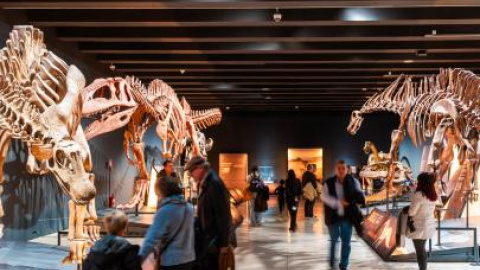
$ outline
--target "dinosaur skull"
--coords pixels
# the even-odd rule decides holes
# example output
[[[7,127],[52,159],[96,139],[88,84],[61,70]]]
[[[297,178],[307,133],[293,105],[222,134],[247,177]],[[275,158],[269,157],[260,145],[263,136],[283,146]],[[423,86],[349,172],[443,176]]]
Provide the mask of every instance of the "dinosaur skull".
[[[347,130],[350,134],[355,135],[358,131],[364,119],[361,112],[357,110],[356,110],[352,112],[350,122],[347,128]]]
[[[55,176],[62,189],[76,202],[82,204],[88,204],[90,200],[94,198],[96,194],[95,187],[92,180],[93,175],[85,171],[84,166],[84,161],[81,154],[82,148],[76,141],[64,139],[60,141],[52,146],[52,156],[48,161],[48,168]]]
[[[99,79],[95,80],[92,84],[85,88],[83,92],[83,102],[82,114],[87,118],[95,119],[86,129],[85,134],[87,139],[90,139],[101,134],[112,131],[126,125],[139,104],[135,100],[135,95],[138,95],[143,87],[139,81],[131,77],[125,79],[116,77],[116,78]]]

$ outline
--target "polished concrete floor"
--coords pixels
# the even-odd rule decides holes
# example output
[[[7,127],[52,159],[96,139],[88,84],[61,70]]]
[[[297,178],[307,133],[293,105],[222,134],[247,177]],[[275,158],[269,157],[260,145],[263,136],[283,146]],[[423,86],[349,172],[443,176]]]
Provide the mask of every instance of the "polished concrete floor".
[[[272,200],[270,209],[264,216],[263,226],[252,228],[248,226],[248,218],[238,230],[237,234],[239,245],[236,251],[237,270],[283,270],[290,269],[299,270],[328,269],[327,261],[329,241],[328,235],[323,225],[320,203],[316,205],[316,214],[319,218],[315,220],[304,221],[303,215],[299,215],[299,230],[293,234],[288,232],[287,216],[279,214],[275,204],[275,200]],[[77,269],[72,266],[62,267],[59,262],[66,254],[66,241],[64,237],[62,247],[56,247],[57,235],[53,234],[25,243],[0,242],[0,269]],[[416,263],[385,263],[360,239],[354,236],[352,244],[351,269],[400,270],[417,269]],[[460,270],[480,269],[480,266],[473,266],[469,263],[430,263],[428,269],[443,270]],[[130,239],[134,243],[141,244],[142,239]],[[303,209],[299,209],[301,214]]]

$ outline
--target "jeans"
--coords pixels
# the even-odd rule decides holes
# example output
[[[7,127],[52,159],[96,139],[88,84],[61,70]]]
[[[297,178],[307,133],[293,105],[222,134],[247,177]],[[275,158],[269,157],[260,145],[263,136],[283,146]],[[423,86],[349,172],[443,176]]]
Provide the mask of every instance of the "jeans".
[[[290,229],[294,230],[297,228],[296,221],[298,208],[298,204],[287,204],[289,214],[290,218]]]
[[[307,199],[305,199],[305,217],[314,217],[314,208],[315,200],[311,201],[310,201]]]
[[[420,270],[426,270],[427,268],[427,253],[425,249],[426,241],[427,240],[417,239],[413,239],[413,243],[416,251],[418,265]]]
[[[339,238],[341,239],[341,259],[339,265],[341,269],[346,269],[349,263],[349,258],[351,250],[352,225],[349,221],[348,221],[343,220],[330,225],[328,225],[328,230],[331,240],[329,259],[329,263],[332,268],[335,264],[335,257],[336,245]]]
[[[253,200],[250,200],[250,225],[253,226],[259,226],[261,223],[261,213],[259,212],[255,212],[255,199],[251,199]]]

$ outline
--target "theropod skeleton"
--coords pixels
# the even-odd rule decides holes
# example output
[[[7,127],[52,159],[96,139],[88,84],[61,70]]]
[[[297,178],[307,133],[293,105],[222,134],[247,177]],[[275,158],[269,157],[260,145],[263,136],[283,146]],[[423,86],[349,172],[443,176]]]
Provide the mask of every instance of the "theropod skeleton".
[[[92,167],[90,151],[80,123],[82,102],[81,95],[85,82],[83,74],[74,66],[69,66],[61,59],[46,48],[42,31],[31,26],[15,26],[6,42],[6,46],[0,52],[0,183],[3,179],[3,165],[12,139],[19,139],[28,146],[27,171],[36,174],[52,173],[62,189],[69,197],[69,228],[70,254],[64,259],[64,263],[75,262],[81,264],[87,247],[99,237],[99,228],[93,225],[96,218],[94,199],[96,192],[91,171]],[[0,202],[0,216],[4,214]]]
[[[84,101],[83,108],[83,116],[94,120],[85,130],[87,139],[91,139],[99,135],[127,126],[124,136],[124,150],[130,163],[136,166],[139,171],[139,178],[136,185],[133,199],[118,208],[133,208],[144,202],[148,188],[149,176],[146,166],[144,154],[143,137],[148,128],[156,123],[156,133],[163,143],[162,156],[175,159],[184,149],[188,138],[191,143],[190,155],[199,155],[203,151],[199,147],[198,138],[204,138],[200,130],[219,123],[222,117],[221,111],[217,108],[199,111],[193,110],[184,98],[180,100],[172,88],[161,80],[153,80],[146,88],[140,80],[130,77],[122,78],[116,77],[112,78],[98,79],[84,89],[83,94]],[[200,142],[205,147],[205,139]],[[133,151],[133,158],[129,153]]]

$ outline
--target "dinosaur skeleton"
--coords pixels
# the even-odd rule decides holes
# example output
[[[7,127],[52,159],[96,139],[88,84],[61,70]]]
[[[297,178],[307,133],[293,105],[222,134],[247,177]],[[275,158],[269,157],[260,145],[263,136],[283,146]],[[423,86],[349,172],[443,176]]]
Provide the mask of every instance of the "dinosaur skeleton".
[[[135,190],[133,198],[125,204],[119,206],[119,208],[133,208],[145,201],[148,187],[149,175],[145,164],[143,138],[149,127],[156,123],[156,133],[162,141],[162,156],[175,159],[184,149],[188,138],[191,142],[191,155],[201,155],[198,138],[202,139],[203,134],[197,132],[210,126],[218,124],[221,120],[222,114],[218,108],[199,111],[192,110],[187,101],[183,98],[179,100],[173,89],[161,80],[153,80],[146,88],[140,80],[130,77],[122,78],[116,77],[114,78],[98,79],[84,89],[83,94],[84,103],[83,108],[83,116],[94,120],[85,131],[87,139],[91,139],[102,134],[127,126],[124,136],[124,150],[130,163],[136,166],[139,171],[139,178],[136,182]],[[208,148],[209,144],[203,140],[201,144]],[[129,153],[133,151],[133,157]]]
[[[91,155],[80,123],[81,113],[81,91],[85,85],[85,77],[75,66],[69,66],[57,56],[46,49],[43,39],[43,32],[31,26],[15,26],[10,34],[5,46],[0,52],[0,182],[3,182],[3,167],[11,139],[18,139],[28,145],[27,171],[36,174],[51,172],[64,192],[70,197],[69,205],[69,228],[70,254],[64,259],[64,263],[73,262],[81,263],[89,244],[99,238],[99,228],[93,224],[96,219],[94,200],[96,192],[93,182]],[[4,213],[0,201],[0,214]]]
[[[360,110],[353,112],[350,123],[347,129],[350,133],[355,134],[361,126],[364,114],[376,111],[389,111],[397,114],[401,117],[399,130],[403,131],[405,127],[414,145],[426,142],[428,138],[432,138],[428,162],[432,170],[436,173],[440,191],[449,197],[446,208],[453,210],[445,212],[444,217],[458,217],[466,202],[467,194],[472,191],[471,181],[474,180],[474,190],[478,186],[475,174],[478,168],[478,129],[480,129],[480,101],[477,97],[480,84],[480,78],[470,71],[459,69],[441,69],[438,75],[426,77],[414,84],[408,76],[401,76],[381,93],[375,95],[368,100]],[[451,173],[452,177],[445,182],[445,177],[451,166],[454,146],[460,151],[458,155],[460,166],[458,171]],[[398,147],[398,143],[392,144],[392,148]],[[403,84],[399,83],[403,80]]]
[[[373,142],[367,141],[363,149],[366,154],[369,154],[368,162],[366,166],[364,166],[360,172],[360,176],[364,183],[368,185],[370,193],[367,197],[367,202],[378,201],[383,201],[386,197],[386,190],[382,189],[379,193],[374,193],[373,186],[373,179],[388,179],[390,171],[391,156],[387,153],[379,152]],[[392,194],[395,195],[402,195],[407,187],[403,186],[405,182],[413,179],[411,169],[406,165],[401,162],[394,162],[393,167],[392,181],[395,185]]]

